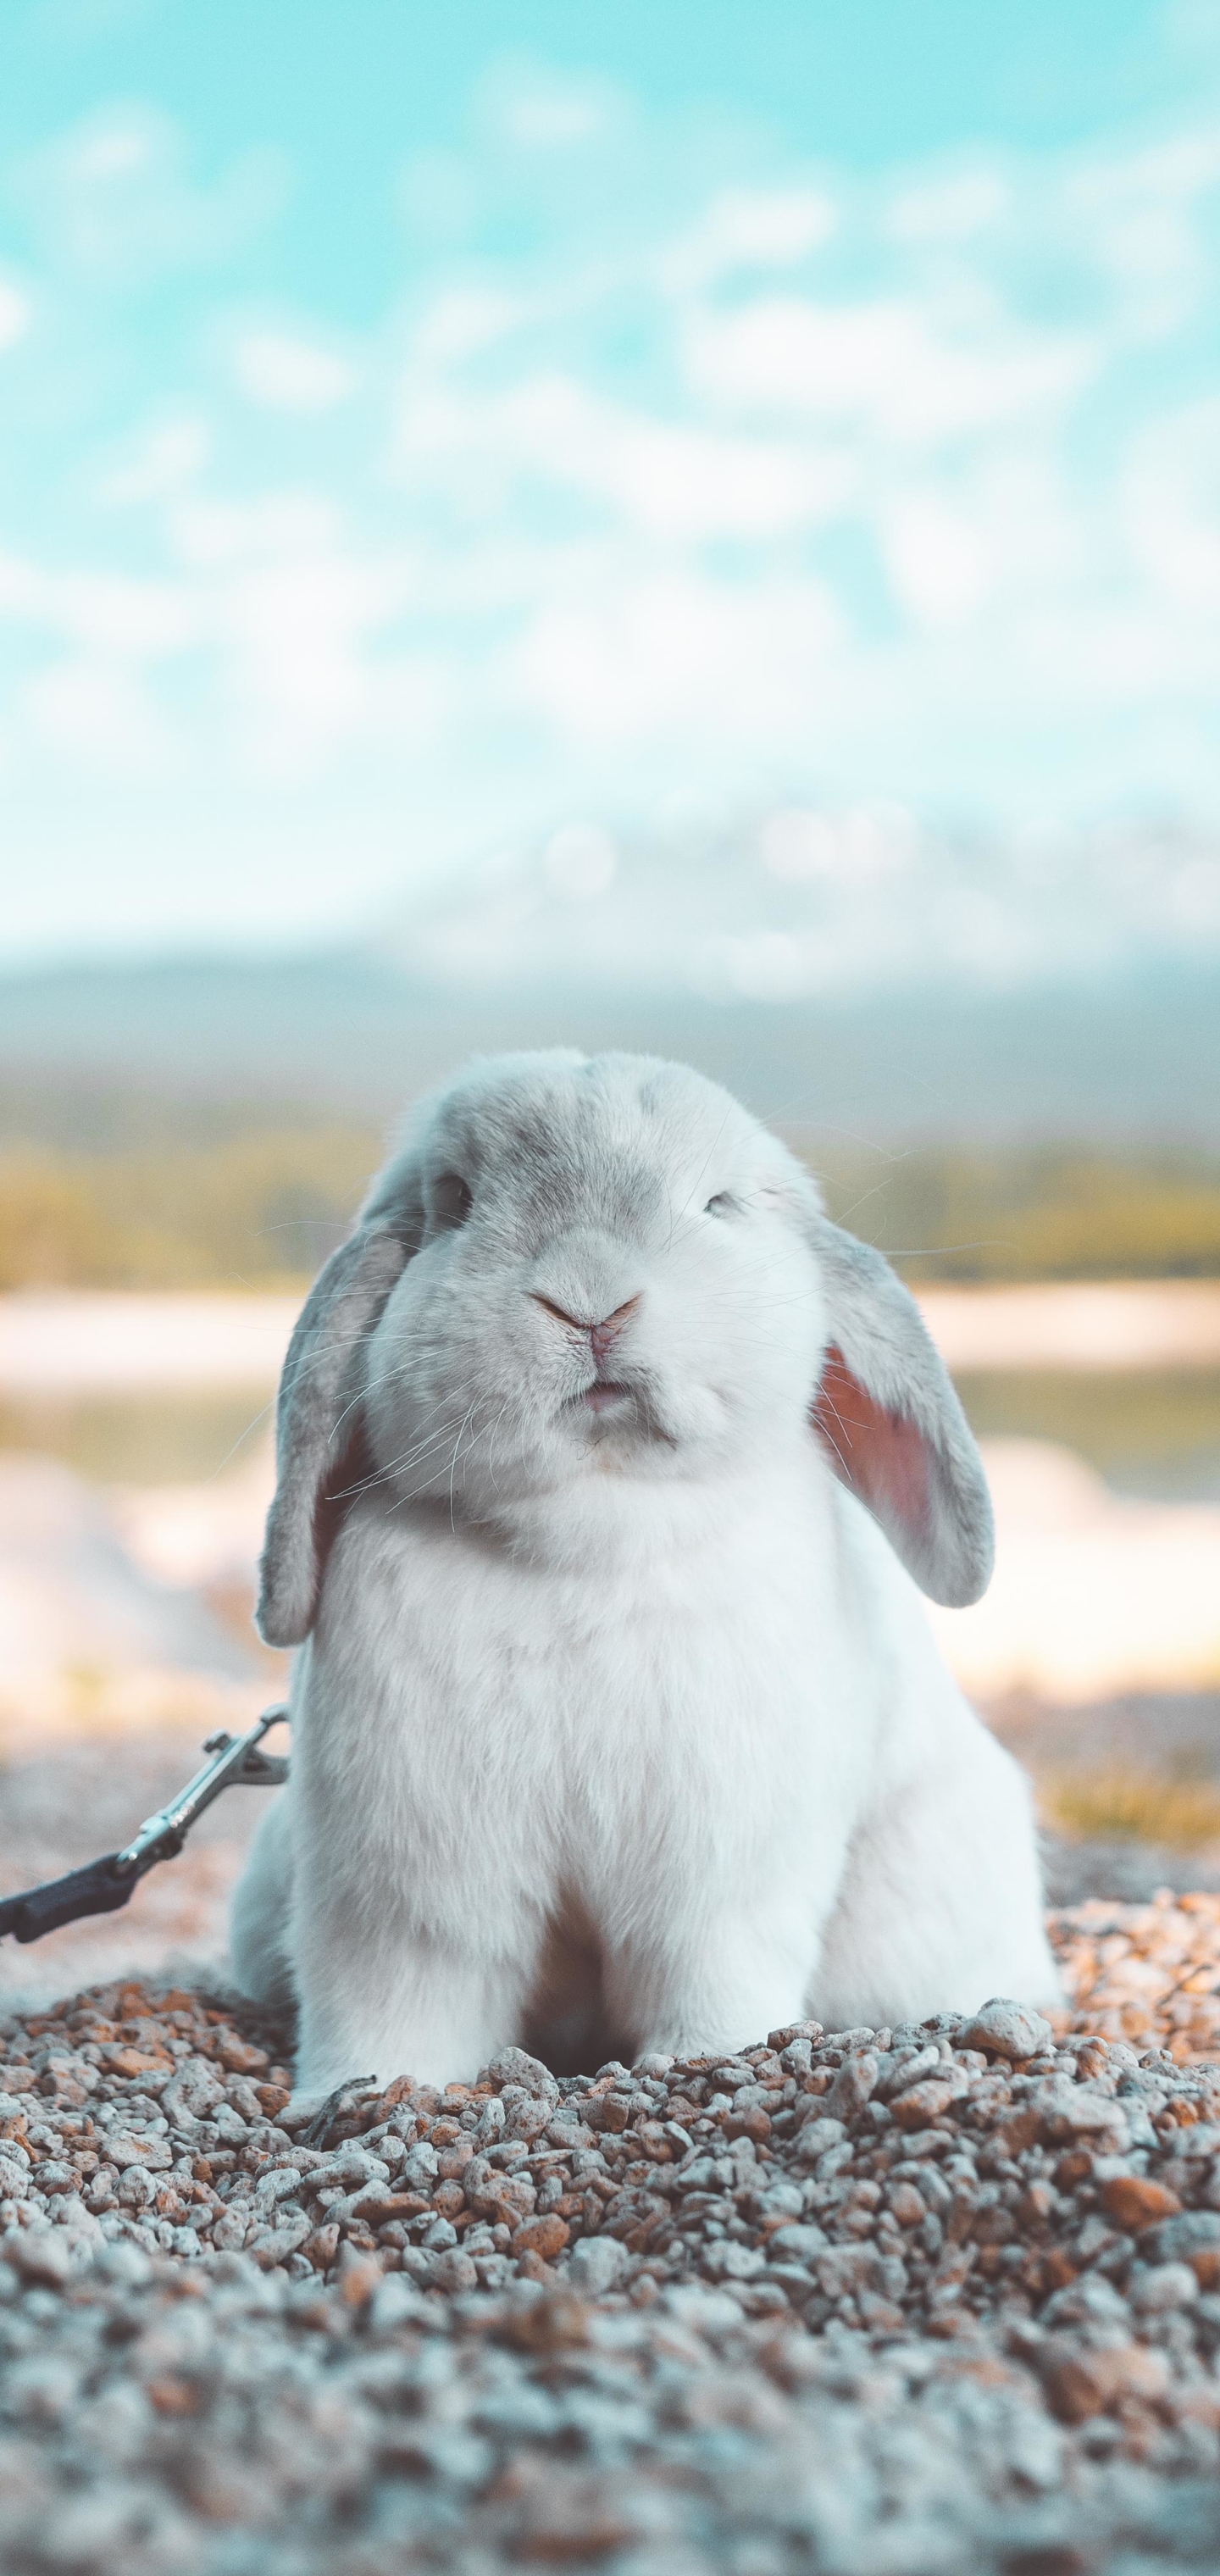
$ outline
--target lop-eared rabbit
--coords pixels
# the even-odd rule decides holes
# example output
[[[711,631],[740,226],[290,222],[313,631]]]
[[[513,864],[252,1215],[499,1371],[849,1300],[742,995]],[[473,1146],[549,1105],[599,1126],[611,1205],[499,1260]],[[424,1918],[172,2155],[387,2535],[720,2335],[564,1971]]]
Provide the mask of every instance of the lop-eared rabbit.
[[[1003,1994],[1041,2005],[1059,1999],[1043,1929],[1031,1803],[1023,1776],[966,1705],[932,1643],[916,1587],[945,1605],[973,1602],[989,1580],[993,1529],[982,1465],[952,1387],[913,1302],[882,1257],[829,1222],[808,1172],[723,1090],[682,1066],[648,1058],[555,1052],[480,1060],[416,1110],[347,1240],[315,1282],[289,1348],[278,1405],[278,1488],[268,1522],[258,1623],[268,1643],[295,1647],[291,1783],[264,1815],[233,1905],[232,1961],[247,1995],[299,2009],[298,2102],[313,2104],[354,2076],[468,2081],[500,2048],[523,2040],[561,2069],[649,2053],[731,2052],[809,2014],[834,2027],[906,2022]]]

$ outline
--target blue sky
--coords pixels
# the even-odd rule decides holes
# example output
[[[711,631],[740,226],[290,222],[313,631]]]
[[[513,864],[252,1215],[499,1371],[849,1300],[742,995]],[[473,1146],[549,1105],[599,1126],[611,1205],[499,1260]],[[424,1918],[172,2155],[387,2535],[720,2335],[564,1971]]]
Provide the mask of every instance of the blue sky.
[[[1220,826],[1220,8],[1211,0],[1027,0],[1013,12],[972,0],[757,0],[427,9],[398,0],[8,0],[0,44],[0,955],[308,940],[366,926],[465,862],[579,823],[648,829],[675,811],[875,803],[1022,829],[1145,815]]]

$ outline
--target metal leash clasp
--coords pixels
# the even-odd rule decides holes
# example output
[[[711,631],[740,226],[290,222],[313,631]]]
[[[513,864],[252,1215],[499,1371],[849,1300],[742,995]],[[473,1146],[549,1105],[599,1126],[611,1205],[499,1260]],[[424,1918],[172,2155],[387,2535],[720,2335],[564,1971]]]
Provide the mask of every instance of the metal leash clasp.
[[[246,1785],[264,1787],[283,1784],[289,1775],[288,1757],[263,1753],[262,1739],[272,1727],[289,1721],[288,1705],[278,1703],[263,1712],[252,1729],[242,1737],[222,1732],[206,1740],[203,1750],[212,1757],[164,1807],[145,1820],[132,1840],[114,1856],[113,1869],[120,1873],[135,1872],[154,1858],[168,1858],[181,1849],[187,1831],[218,1795],[231,1786]]]

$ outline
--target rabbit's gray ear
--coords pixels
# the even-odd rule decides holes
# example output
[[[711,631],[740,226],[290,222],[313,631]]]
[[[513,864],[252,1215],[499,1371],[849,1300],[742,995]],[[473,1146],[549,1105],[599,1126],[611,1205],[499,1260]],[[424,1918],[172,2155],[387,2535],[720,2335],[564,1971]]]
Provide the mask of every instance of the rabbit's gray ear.
[[[300,1643],[312,1626],[323,1564],[327,1491],[354,1445],[367,1340],[407,1258],[407,1247],[396,1233],[365,1226],[331,1256],[316,1279],[295,1327],[282,1373],[277,1409],[277,1488],[268,1517],[256,1618],[260,1634],[268,1645],[286,1647]]]
[[[812,1220],[811,1239],[821,1269],[829,1317],[829,1344],[812,1418],[837,1477],[868,1507],[913,1577],[930,1599],[946,1606],[966,1606],[981,1597],[991,1576],[994,1548],[992,1511],[982,1463],[953,1386],[911,1297],[881,1255],[818,1215]]]

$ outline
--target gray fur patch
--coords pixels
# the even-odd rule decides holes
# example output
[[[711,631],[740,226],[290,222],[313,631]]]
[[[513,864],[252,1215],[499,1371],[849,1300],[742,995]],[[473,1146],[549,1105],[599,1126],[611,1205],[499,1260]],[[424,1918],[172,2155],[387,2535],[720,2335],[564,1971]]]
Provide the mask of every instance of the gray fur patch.
[[[900,1445],[903,1426],[917,1435],[923,1473],[917,1478],[873,1469],[867,1438],[853,1445],[849,1404],[839,1433],[833,1417],[818,1419],[835,1473],[871,1510],[914,1579],[929,1597],[947,1607],[969,1606],[985,1592],[994,1562],[994,1519],[982,1461],[953,1385],[915,1304],[882,1255],[819,1215],[809,1220],[810,1237],[821,1266],[830,1320],[830,1339],[863,1392],[892,1422]],[[895,1464],[901,1466],[901,1448],[895,1445]]]
[[[335,1252],[318,1276],[297,1322],[285,1361],[277,1409],[277,1488],[268,1519],[256,1621],[267,1644],[285,1648],[300,1643],[312,1625],[321,1570],[318,1519],[328,1476],[339,1464],[338,1440],[344,1416],[358,1399],[367,1338],[405,1263],[404,1244],[391,1232],[363,1229]]]

